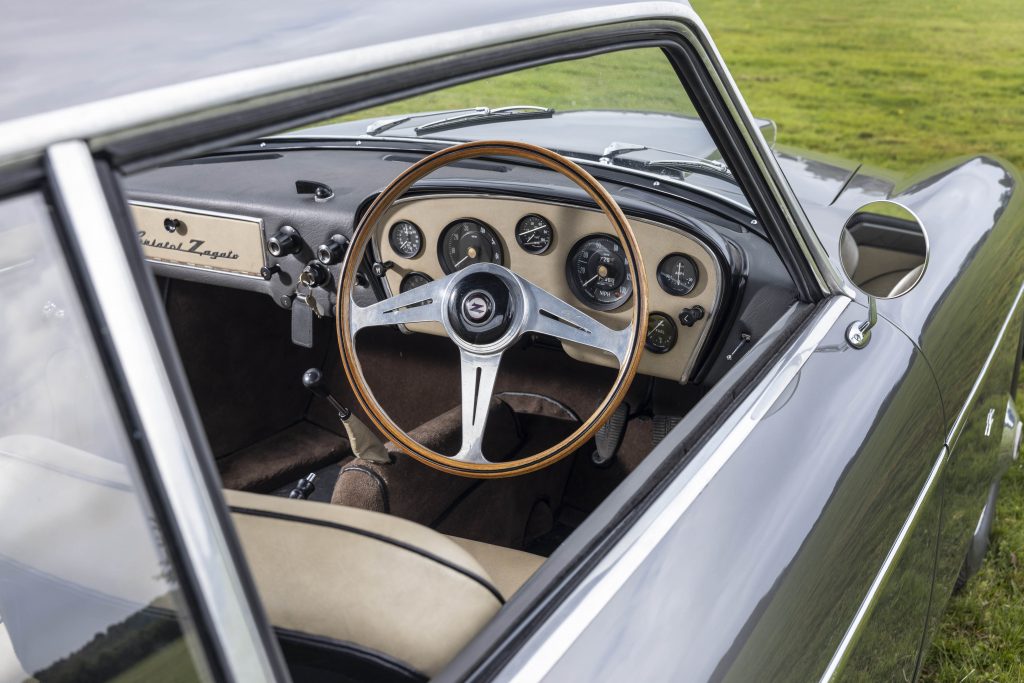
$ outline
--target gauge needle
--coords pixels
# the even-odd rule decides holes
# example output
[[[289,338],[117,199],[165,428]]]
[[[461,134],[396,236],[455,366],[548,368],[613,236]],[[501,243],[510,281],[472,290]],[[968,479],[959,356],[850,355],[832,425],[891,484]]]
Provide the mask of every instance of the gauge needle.
[[[648,335],[652,334],[658,330],[663,324],[664,322],[663,320],[659,320],[657,324],[652,328],[649,330]]]
[[[545,228],[547,226],[539,226],[523,231],[519,233],[522,237],[522,235],[526,235]]]
[[[471,257],[468,253],[466,256],[465,256],[456,263],[454,264],[454,268],[456,269],[465,261]]]
[[[582,284],[582,287],[586,287],[591,283],[593,282],[600,277],[599,274],[595,274],[594,276]]]

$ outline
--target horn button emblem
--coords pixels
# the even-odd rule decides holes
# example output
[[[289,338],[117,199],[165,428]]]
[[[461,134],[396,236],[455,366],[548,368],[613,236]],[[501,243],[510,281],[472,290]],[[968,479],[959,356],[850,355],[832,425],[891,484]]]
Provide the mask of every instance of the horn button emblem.
[[[462,313],[466,322],[471,325],[481,325],[486,324],[494,314],[495,306],[493,298],[486,292],[482,290],[473,290],[463,298],[462,309]]]
[[[468,274],[457,283],[448,300],[447,315],[451,331],[466,342],[477,345],[488,345],[501,339],[510,328],[522,304],[510,289],[508,284],[492,274],[484,272]]]

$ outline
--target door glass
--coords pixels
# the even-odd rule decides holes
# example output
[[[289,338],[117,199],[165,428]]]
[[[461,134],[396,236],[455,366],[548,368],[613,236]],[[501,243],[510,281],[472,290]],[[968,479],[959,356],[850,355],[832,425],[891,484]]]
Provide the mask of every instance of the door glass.
[[[49,681],[102,681],[197,680],[197,668],[183,636],[188,630],[174,572],[164,551],[164,541],[134,469],[133,453],[47,207],[39,194],[0,200],[0,367],[0,630],[0,683],[37,679]]]

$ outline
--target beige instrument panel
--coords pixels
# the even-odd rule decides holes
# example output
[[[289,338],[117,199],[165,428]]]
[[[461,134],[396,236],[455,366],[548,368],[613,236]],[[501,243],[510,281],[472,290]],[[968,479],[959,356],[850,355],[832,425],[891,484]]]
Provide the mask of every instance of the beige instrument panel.
[[[505,266],[526,279],[614,329],[627,327],[632,297],[614,311],[595,311],[574,295],[566,279],[566,260],[570,251],[579,240],[590,235],[612,233],[607,220],[600,211],[560,204],[491,196],[435,196],[402,200],[394,205],[373,235],[373,247],[382,260],[395,263],[384,278],[391,293],[397,293],[403,277],[416,271],[436,280],[445,276],[438,255],[438,244],[444,228],[457,220],[471,218],[490,226],[501,240]],[[649,312],[663,312],[675,322],[678,335],[675,345],[666,353],[655,353],[645,349],[639,367],[642,374],[686,382],[718,311],[722,279],[719,263],[707,246],[692,235],[675,228],[643,220],[630,218],[644,261],[649,289]],[[699,282],[687,296],[675,296],[664,291],[657,281],[657,268],[662,259],[673,253],[686,254],[698,265]],[[529,254],[517,244],[514,231],[518,220],[529,214],[539,214],[553,226],[554,235],[551,247],[542,255]],[[390,245],[388,235],[391,226],[401,220],[413,222],[423,232],[423,245],[419,254],[411,259],[399,256]],[[573,358],[614,368],[614,357],[563,341],[563,349]],[[691,327],[680,325],[677,315],[681,310],[696,305],[702,306],[706,315]],[[407,326],[410,331],[444,335],[443,329],[437,323],[418,323]]]

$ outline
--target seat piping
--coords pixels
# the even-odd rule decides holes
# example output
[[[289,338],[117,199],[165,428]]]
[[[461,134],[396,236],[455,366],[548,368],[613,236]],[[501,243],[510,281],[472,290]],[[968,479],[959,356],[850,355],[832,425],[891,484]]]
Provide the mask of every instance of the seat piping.
[[[230,506],[230,510],[236,513],[294,522],[311,524],[347,532],[373,539],[403,549],[440,564],[471,579],[486,589],[498,600],[499,604],[504,605],[504,599],[498,589],[481,577],[470,571],[421,548],[371,531],[331,521],[305,517],[272,511],[234,506]]]

